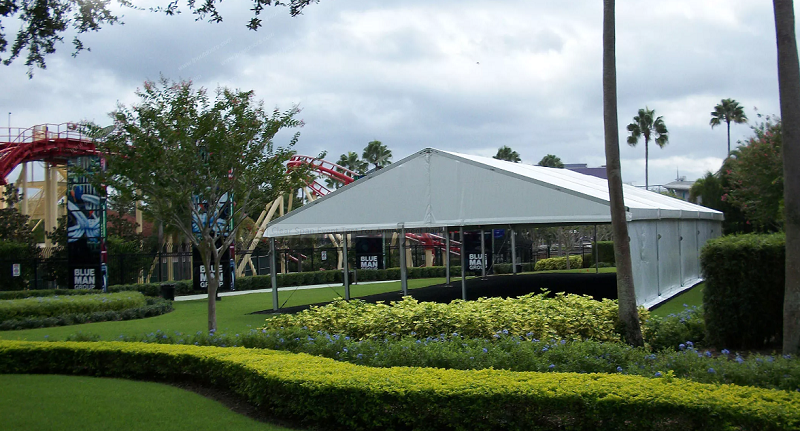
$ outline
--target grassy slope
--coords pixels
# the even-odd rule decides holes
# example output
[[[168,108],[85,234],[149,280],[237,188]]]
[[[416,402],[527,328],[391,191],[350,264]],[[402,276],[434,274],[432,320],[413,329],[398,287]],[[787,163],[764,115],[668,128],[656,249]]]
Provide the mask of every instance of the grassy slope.
[[[45,339],[58,340],[79,332],[95,334],[106,340],[112,340],[122,335],[134,335],[145,334],[156,331],[190,333],[207,330],[207,299],[174,303],[175,311],[161,316],[145,319],[114,322],[103,322],[69,326],[0,332],[0,338],[39,341]],[[241,333],[260,326],[268,316],[262,314],[252,315],[253,312],[272,309],[271,293],[259,293],[226,297],[217,304],[218,333]],[[329,301],[344,294],[342,286],[332,289],[294,290],[290,287],[279,290],[281,306],[291,306]],[[351,296],[354,297],[400,290],[400,282],[351,285]],[[444,283],[443,278],[409,280],[409,289]]]
[[[131,430],[153,430],[166,431],[173,430],[214,431],[226,429],[239,430],[289,430],[285,428],[259,422],[231,411],[222,404],[189,391],[162,384],[115,379],[50,375],[0,375],[0,416],[3,430],[78,430],[82,431]]]
[[[684,304],[691,306],[702,306],[704,283],[701,283],[697,285],[675,297],[674,297],[660,305],[651,312],[652,315],[660,317],[664,317],[670,314],[677,313],[685,309]]]

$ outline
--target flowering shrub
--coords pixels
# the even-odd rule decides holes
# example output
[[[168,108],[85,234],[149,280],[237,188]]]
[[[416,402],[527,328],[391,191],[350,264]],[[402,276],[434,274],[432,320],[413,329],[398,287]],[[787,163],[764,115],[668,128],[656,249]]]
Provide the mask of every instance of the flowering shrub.
[[[468,371],[401,367],[382,369],[360,366],[307,355],[265,350],[109,342],[87,343],[61,342],[55,343],[0,341],[0,373],[55,373],[150,379],[162,381],[191,379],[195,383],[231,390],[277,418],[300,420],[309,425],[340,429],[406,429],[429,430],[454,429],[486,430],[501,429],[564,429],[564,423],[571,429],[632,429],[643,430],[672,429],[677,424],[688,429],[780,430],[800,428],[800,394],[746,387],[701,384],[676,378],[669,372],[660,371],[663,377],[646,378],[621,374],[534,373],[499,370]]]
[[[704,345],[705,337],[705,327],[704,316],[702,308],[695,306],[689,307],[684,303],[684,308],[681,312],[663,317],[652,316],[643,327],[644,337],[651,348],[657,351],[668,349],[677,349],[688,340],[690,340],[699,347]]]
[[[429,367],[466,370],[499,369],[518,371],[593,373],[619,373],[654,378],[657,372],[670,373],[677,377],[704,383],[733,384],[791,391],[800,390],[800,363],[795,359],[778,355],[752,355],[745,358],[738,354],[724,350],[719,354],[699,348],[690,340],[684,340],[678,348],[655,353],[643,348],[635,348],[620,342],[572,341],[548,339],[540,340],[532,336],[523,337],[510,335],[502,330],[488,339],[469,339],[457,334],[444,334],[423,338],[405,337],[401,338],[387,337],[359,340],[343,335],[298,328],[279,330],[254,330],[238,334],[198,332],[194,334],[168,333],[158,331],[142,336],[120,336],[119,341],[171,344],[192,344],[204,346],[259,348],[309,354],[366,366],[390,368],[400,366]],[[67,339],[74,341],[96,341],[96,337],[86,334],[77,334]]]
[[[0,300],[0,321],[33,317],[52,317],[67,314],[89,313],[100,311],[116,311],[130,308],[143,307],[146,303],[144,295],[138,292],[126,292],[124,293],[104,294],[69,296],[59,296],[39,297],[10,300]]]
[[[445,334],[458,333],[467,338],[491,338],[497,331],[506,330],[512,335],[523,336],[530,333],[541,339],[591,339],[599,341],[614,341],[622,339],[616,328],[618,308],[617,302],[612,300],[595,301],[591,297],[571,294],[558,293],[551,297],[546,293],[530,294],[516,298],[481,298],[476,301],[455,300],[448,304],[420,302],[408,296],[398,302],[371,304],[358,300],[344,301],[340,299],[322,307],[315,307],[293,315],[280,315],[266,320],[265,329],[276,329],[284,327],[305,327],[309,329],[343,334],[353,338],[362,339],[389,336],[400,337],[413,334],[420,338]],[[640,317],[644,322],[650,314],[641,307]]]
[[[552,270],[567,270],[567,256],[564,257],[554,257],[537,261],[534,268],[535,271]],[[576,269],[581,268],[583,264],[583,258],[578,255],[573,255],[569,257],[570,261],[570,269]]]

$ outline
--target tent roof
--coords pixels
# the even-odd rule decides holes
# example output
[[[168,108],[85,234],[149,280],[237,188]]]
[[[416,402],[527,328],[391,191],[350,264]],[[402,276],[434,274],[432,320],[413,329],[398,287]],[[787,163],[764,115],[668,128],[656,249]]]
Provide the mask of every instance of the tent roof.
[[[270,223],[265,233],[265,237],[273,237],[366,231],[439,228],[447,226],[469,226],[610,223],[609,195],[606,180],[568,170],[522,164],[428,148],[355,181]],[[722,213],[677,199],[625,185],[624,192],[628,221],[666,218],[723,220]]]

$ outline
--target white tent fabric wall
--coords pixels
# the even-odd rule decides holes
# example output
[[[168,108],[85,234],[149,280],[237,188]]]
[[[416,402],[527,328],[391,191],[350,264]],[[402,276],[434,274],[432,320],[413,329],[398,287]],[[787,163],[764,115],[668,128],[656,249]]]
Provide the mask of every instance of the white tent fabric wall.
[[[337,190],[270,223],[264,237],[278,237],[347,232],[417,230],[440,231],[442,227],[505,228],[512,226],[597,224],[610,223],[609,196],[606,180],[563,169],[549,168],[430,149],[416,153]],[[697,252],[707,240],[720,234],[723,217],[720,212],[656,193],[625,185],[624,192],[630,234],[637,302],[648,307],[666,299],[701,279]]]
[[[650,307],[661,302],[690,287],[702,280],[699,261],[699,251],[708,239],[719,236],[722,222],[713,220],[693,220],[663,219],[633,221],[628,223],[633,267],[634,283],[638,304]]]

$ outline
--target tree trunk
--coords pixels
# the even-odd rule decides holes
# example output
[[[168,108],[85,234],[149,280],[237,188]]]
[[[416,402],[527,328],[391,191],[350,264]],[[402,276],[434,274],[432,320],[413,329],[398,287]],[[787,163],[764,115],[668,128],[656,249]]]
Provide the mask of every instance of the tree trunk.
[[[730,121],[727,121],[727,152],[728,158],[730,155],[730,151],[731,153],[730,146]]]
[[[603,51],[603,94],[605,145],[606,160],[615,255],[617,267],[617,285],[620,321],[623,327],[623,335],[628,343],[635,346],[643,346],[643,341],[636,302],[630,254],[630,248],[623,196],[620,161],[618,120],[617,111],[617,95],[615,53],[615,0],[604,0]]]
[[[649,144],[648,139],[645,139],[645,143],[646,161],[646,190],[649,190]]]
[[[203,263],[207,275],[208,293],[208,328],[209,332],[216,331],[217,327],[216,314],[216,295],[219,285],[219,278],[220,274],[218,272],[221,253],[216,253],[209,250],[205,251],[201,250]]]
[[[800,76],[800,68],[796,42],[793,0],[773,0],[777,40],[779,84],[783,146],[784,192],[786,246],[783,345],[783,354],[800,354],[800,172],[795,168],[800,158]]]

